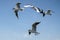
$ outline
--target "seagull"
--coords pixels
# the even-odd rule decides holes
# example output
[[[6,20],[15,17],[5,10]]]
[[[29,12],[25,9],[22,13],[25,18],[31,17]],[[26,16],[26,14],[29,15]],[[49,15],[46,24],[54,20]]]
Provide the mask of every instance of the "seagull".
[[[23,11],[24,8],[20,8],[20,4],[22,4],[18,2],[17,4],[16,2],[16,6],[17,7],[13,8],[15,14],[17,18],[19,18],[18,15],[18,11],[20,11],[18,10]]]
[[[43,10],[39,8],[29,4],[25,5],[24,7],[28,8],[27,7],[34,9],[36,12],[41,13],[42,13],[44,17],[45,13],[44,15]]]
[[[37,32],[36,29],[38,24],[42,22],[36,22],[32,24],[32,31],[30,28],[28,31],[30,36],[31,33],[35,33],[36,34],[34,35],[41,34]]]

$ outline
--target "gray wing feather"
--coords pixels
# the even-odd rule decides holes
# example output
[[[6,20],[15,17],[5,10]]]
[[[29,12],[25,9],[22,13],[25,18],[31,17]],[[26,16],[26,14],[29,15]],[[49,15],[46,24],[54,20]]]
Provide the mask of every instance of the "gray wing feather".
[[[35,31],[36,31],[36,26],[41,22],[36,22],[32,24],[32,30]]]
[[[51,12],[53,11],[49,10],[44,14],[51,15],[52,15]]]

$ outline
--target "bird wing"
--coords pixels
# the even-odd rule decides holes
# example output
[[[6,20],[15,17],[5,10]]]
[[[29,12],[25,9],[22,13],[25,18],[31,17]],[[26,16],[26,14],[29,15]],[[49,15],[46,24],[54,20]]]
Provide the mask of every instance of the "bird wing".
[[[32,24],[32,30],[35,31],[36,31],[36,26],[41,22],[36,22]]]
[[[37,12],[39,12],[43,11],[43,10],[37,7]]]
[[[28,4],[28,5],[23,6],[27,8],[28,7],[29,7],[33,9],[39,13],[41,10],[41,9],[32,5]]]
[[[48,10],[44,13],[50,15],[52,11],[53,10]]]
[[[32,7],[32,10],[33,8],[36,12],[40,12],[38,8],[36,7]]]
[[[29,7],[33,9],[38,12],[39,12],[39,9],[38,8],[31,5],[26,5],[23,7],[27,7],[25,8]]]
[[[15,5],[19,8],[20,8],[20,4],[22,3],[18,3]]]
[[[32,7],[35,11],[39,13],[43,11],[43,10],[37,7]]]
[[[48,9],[47,14],[50,14],[51,12],[51,10],[49,10]]]
[[[28,4],[23,6],[27,8],[28,7],[34,7],[32,5]]]
[[[17,18],[18,18],[18,11],[14,10],[16,11],[14,11]]]

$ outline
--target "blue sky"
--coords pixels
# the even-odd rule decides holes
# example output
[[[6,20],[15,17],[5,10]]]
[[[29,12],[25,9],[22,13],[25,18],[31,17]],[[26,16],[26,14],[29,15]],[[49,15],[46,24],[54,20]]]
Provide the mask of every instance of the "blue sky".
[[[60,5],[60,0],[0,0],[0,40],[35,40],[36,37],[36,40],[60,40],[60,7],[59,3]],[[22,3],[21,6],[22,7],[27,4],[31,4],[44,10],[45,11],[49,9],[53,10],[55,13],[52,13],[52,16],[45,15],[47,16],[43,17],[42,16],[42,15],[29,8],[26,8],[23,12],[19,12],[19,21],[14,14],[13,10],[11,9],[16,6],[14,5],[18,2],[21,2]],[[41,33],[40,34],[36,36],[35,37],[33,33],[30,37],[28,34],[28,29],[30,29],[32,24],[37,21],[41,21],[41,22],[38,26],[37,31]]]

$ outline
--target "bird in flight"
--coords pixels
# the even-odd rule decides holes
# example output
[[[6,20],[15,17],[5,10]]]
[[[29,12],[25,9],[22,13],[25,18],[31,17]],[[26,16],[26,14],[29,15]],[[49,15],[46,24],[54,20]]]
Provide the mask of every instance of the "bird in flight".
[[[43,10],[39,8],[29,4],[23,6],[26,8],[31,8],[35,10],[36,12],[41,13],[42,13],[44,17],[45,13],[44,15]]]
[[[36,22],[32,24],[32,31],[30,28],[28,31],[30,36],[31,33],[35,33],[35,35],[39,34],[41,34],[36,31],[37,27],[38,24],[42,22]]]
[[[23,11],[24,8],[21,8],[20,5],[22,3],[17,2],[19,3],[16,3],[16,7],[14,8],[13,9],[15,14],[17,18],[19,18],[18,15],[18,11]]]

